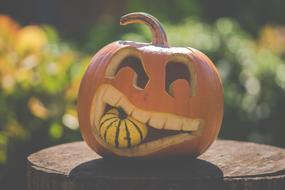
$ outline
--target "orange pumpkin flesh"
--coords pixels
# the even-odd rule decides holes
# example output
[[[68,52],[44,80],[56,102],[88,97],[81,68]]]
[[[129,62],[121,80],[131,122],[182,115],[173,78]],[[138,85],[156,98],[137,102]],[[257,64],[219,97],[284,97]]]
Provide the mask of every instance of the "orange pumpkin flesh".
[[[213,63],[202,53],[192,48],[168,47],[165,33],[159,22],[153,17],[144,13],[131,13],[121,18],[121,24],[140,22],[149,25],[154,37],[151,44],[123,41],[114,42],[101,49],[93,58],[82,80],[78,97],[78,113],[81,131],[84,139],[91,148],[99,154],[103,156],[146,157],[161,157],[181,155],[197,156],[204,152],[212,143],[217,136],[220,128],[223,114],[223,91],[219,75]],[[148,135],[142,143],[132,147],[121,149],[108,144],[99,136],[99,123],[102,116],[111,108],[122,109],[126,115],[146,124],[149,129]]]

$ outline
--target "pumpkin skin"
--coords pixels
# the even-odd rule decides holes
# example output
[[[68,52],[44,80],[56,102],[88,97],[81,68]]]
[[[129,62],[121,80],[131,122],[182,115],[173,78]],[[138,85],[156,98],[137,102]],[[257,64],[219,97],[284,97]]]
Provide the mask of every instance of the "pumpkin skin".
[[[153,39],[151,44],[126,41],[119,41],[111,43],[100,50],[93,58],[81,82],[78,98],[78,115],[81,132],[84,139],[93,150],[104,157],[116,156],[125,157],[145,157],[150,158],[180,156],[187,156],[196,157],[203,153],[213,142],[220,130],[223,114],[223,90],[220,77],[216,68],[210,59],[201,52],[193,48],[173,47],[168,47],[166,36],[162,27],[158,21],[153,17],[144,13],[132,13],[121,17],[121,24],[125,25],[130,23],[141,22],[146,24],[150,27],[153,34]],[[148,128],[152,128],[149,123],[155,118],[152,125],[163,129],[157,129],[158,133],[168,131],[175,131],[176,135],[164,136],[157,135],[159,139],[143,142],[136,146],[123,149],[112,146],[104,141],[100,136],[99,127],[101,118],[104,114],[102,110],[106,109],[106,104],[116,100],[117,96],[121,98],[117,103],[124,107],[126,112],[144,122],[149,124]],[[143,72],[135,72],[135,68],[131,68],[132,61],[122,68],[121,65],[128,57],[135,57],[140,63],[148,79],[142,88],[137,85],[139,75]],[[168,80],[167,75],[173,75],[185,71],[185,67],[189,72],[189,78],[172,76],[171,84],[166,85]],[[178,71],[175,67],[176,63],[179,65],[184,64],[183,68]],[[162,124],[158,124],[160,120],[165,122]],[[184,126],[189,129],[182,130]],[[149,130],[150,135],[153,133]],[[170,63],[175,63],[170,66]]]

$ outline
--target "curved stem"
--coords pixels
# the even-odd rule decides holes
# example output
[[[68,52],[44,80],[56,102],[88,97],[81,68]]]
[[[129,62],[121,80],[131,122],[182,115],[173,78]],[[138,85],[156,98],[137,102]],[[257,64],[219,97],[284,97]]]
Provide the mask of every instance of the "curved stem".
[[[161,24],[155,17],[146,13],[140,12],[133,12],[135,13],[130,13],[121,17],[120,22],[121,25],[126,25],[134,23],[139,23],[146,24],[150,29],[152,33],[152,44],[155,45],[161,46],[168,47],[167,37],[162,25]]]

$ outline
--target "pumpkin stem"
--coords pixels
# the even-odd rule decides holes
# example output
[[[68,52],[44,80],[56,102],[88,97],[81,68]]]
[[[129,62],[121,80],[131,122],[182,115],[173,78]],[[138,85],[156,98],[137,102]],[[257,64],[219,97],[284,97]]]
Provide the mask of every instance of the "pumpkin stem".
[[[139,23],[146,24],[150,29],[152,33],[153,38],[152,39],[152,44],[155,45],[161,46],[168,47],[167,37],[162,25],[155,17],[146,13],[140,12],[133,12],[135,13],[130,13],[121,17],[120,22],[121,25],[126,25],[134,23]]]

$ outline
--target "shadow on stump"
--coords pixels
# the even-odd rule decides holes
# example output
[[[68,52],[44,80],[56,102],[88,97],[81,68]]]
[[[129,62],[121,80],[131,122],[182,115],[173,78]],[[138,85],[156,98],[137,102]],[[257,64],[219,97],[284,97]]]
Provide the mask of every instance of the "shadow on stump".
[[[75,183],[75,189],[96,189],[105,190],[122,189],[126,190],[130,189],[141,190],[162,190],[190,189],[206,189],[221,188],[223,183],[223,172],[215,165],[206,161],[198,159],[180,158],[164,160],[131,160],[127,159],[119,160],[104,159],[100,158],[95,160],[89,161],[76,166],[69,174],[70,179]]]

